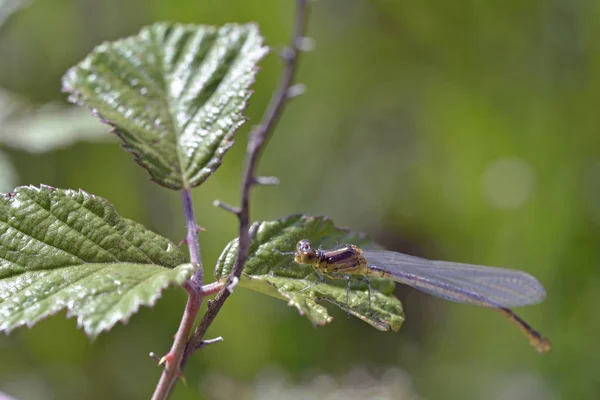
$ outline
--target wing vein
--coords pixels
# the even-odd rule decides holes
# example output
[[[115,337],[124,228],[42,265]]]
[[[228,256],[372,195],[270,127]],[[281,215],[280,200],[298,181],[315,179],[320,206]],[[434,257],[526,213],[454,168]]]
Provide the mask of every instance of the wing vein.
[[[432,295],[454,302],[490,307],[514,307],[535,304],[541,302],[545,297],[545,291],[542,285],[533,276],[521,271],[501,268],[441,261],[434,261],[390,251],[374,251],[364,250],[363,255],[369,263],[371,274],[379,276],[383,275],[392,280],[405,284]]]

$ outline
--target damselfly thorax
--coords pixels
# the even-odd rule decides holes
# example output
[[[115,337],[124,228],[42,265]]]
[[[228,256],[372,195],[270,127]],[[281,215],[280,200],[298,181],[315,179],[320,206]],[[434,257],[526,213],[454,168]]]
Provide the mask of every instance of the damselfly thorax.
[[[305,239],[298,242],[296,249],[294,260],[299,264],[312,265],[318,273],[331,277],[339,277],[339,274],[348,275],[367,275],[368,271],[368,262],[362,255],[362,250],[354,245],[350,245],[332,250],[313,249],[311,242]]]

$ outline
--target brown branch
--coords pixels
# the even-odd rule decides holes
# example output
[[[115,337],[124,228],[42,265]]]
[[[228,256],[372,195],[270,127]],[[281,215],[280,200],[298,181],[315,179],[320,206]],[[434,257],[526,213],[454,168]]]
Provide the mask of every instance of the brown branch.
[[[233,268],[226,283],[213,301],[209,302],[208,308],[199,325],[187,344],[180,367],[183,369],[189,358],[200,345],[204,336],[238,281],[247,260],[251,236],[249,231],[250,225],[250,212],[249,208],[251,187],[260,182],[261,178],[254,176],[261,153],[270,135],[282,114],[297,67],[298,56],[303,42],[306,26],[309,0],[297,0],[296,16],[290,46],[283,52],[284,68],[278,87],[273,95],[260,123],[251,133],[248,144],[241,188],[241,205],[239,210],[230,207],[226,207],[234,211],[239,220],[238,254]]]
[[[283,73],[277,88],[260,123],[250,135],[242,180],[241,197],[241,207],[238,209],[220,202],[217,205],[235,214],[239,220],[238,256],[226,284],[217,283],[203,287],[202,266],[197,236],[198,230],[195,220],[189,189],[183,189],[182,194],[187,230],[186,242],[189,248],[191,262],[200,268],[192,279],[183,285],[188,293],[188,301],[171,349],[167,355],[160,359],[160,364],[166,364],[152,399],[156,400],[164,400],[169,397],[177,381],[182,375],[182,371],[193,352],[209,344],[217,342],[223,339],[203,340],[204,335],[238,282],[247,259],[251,235],[249,227],[249,200],[251,187],[256,184],[277,184],[276,178],[255,176],[255,171],[262,151],[270,134],[279,120],[287,99],[292,97],[290,89],[296,69],[298,56],[306,41],[303,35],[305,30],[308,4],[308,0],[297,0],[297,7],[291,44],[282,55],[285,63]],[[221,288],[214,301],[209,301],[207,311],[190,339],[190,333],[204,297]]]

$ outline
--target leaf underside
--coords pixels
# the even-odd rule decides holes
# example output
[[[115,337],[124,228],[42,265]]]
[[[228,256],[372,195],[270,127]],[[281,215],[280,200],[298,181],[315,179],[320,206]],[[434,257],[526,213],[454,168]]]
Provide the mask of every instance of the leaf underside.
[[[160,295],[163,289],[172,284],[181,284],[193,274],[194,266],[186,263],[183,254],[175,244],[135,222],[122,218],[106,200],[81,191],[61,190],[43,186],[39,187],[19,187],[14,192],[0,197],[0,330],[8,332],[21,325],[31,326],[41,319],[66,308],[69,316],[73,316],[89,336],[94,337],[121,321],[125,321],[143,305],[152,305]]]
[[[234,132],[245,121],[242,114],[250,94],[249,86],[254,82],[258,62],[267,51],[255,24],[213,26],[158,23],[144,29],[136,36],[100,45],[83,61],[69,70],[63,78],[63,90],[70,93],[70,101],[88,106],[105,122],[113,126],[115,133],[124,141],[123,145],[148,172],[153,180],[162,185],[176,190],[198,186],[218,168],[226,151],[232,146]]]
[[[325,307],[317,303],[321,301],[329,302],[347,311],[380,330],[399,330],[404,319],[401,303],[393,295],[395,283],[386,279],[369,278],[372,290],[369,303],[368,287],[366,283],[359,281],[351,281],[350,292],[346,291],[349,283],[345,280],[336,280],[328,279],[322,284],[311,267],[295,263],[292,255],[283,255],[275,251],[288,252],[294,251],[296,243],[302,239],[310,239],[315,247],[330,248],[346,244],[354,244],[364,248],[375,247],[373,243],[362,235],[338,228],[327,217],[314,217],[299,215],[292,215],[278,220],[260,222],[249,249],[249,254],[240,285],[287,301],[289,305],[294,306],[316,326],[324,325],[332,320]],[[231,272],[238,250],[237,238],[228,244],[218,260],[214,275],[218,279],[223,279]],[[318,282],[318,284],[307,289],[306,288]]]

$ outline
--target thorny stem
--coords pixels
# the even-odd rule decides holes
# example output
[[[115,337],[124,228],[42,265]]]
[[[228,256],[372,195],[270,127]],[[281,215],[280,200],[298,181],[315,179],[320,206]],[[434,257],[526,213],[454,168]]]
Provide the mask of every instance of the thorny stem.
[[[195,219],[193,205],[191,195],[191,191],[188,187],[182,190],[182,201],[183,205],[187,231],[186,242],[188,246],[190,257],[190,261],[197,267],[197,271],[191,280],[195,287],[196,291],[203,286],[203,268],[200,254],[200,250],[198,236],[199,229]]]
[[[190,260],[196,267],[197,271],[190,281],[184,282],[183,287],[188,293],[187,303],[170,351],[161,359],[160,363],[165,365],[160,379],[152,398],[154,400],[160,400],[168,398],[177,380],[182,374],[179,366],[183,357],[186,344],[193,328],[196,317],[198,314],[205,294],[202,289],[203,273],[198,237],[198,233],[199,229],[196,223],[190,189],[184,188],[181,194],[187,230],[186,241],[189,250]]]
[[[238,216],[239,223],[238,256],[226,284],[216,283],[203,287],[203,276],[199,245],[197,236],[198,232],[193,209],[190,190],[186,188],[181,192],[187,228],[186,242],[189,248],[191,262],[198,266],[198,271],[191,279],[183,285],[188,293],[188,301],[178,330],[170,352],[161,360],[167,363],[152,398],[154,400],[164,400],[169,397],[183,369],[193,352],[212,342],[209,340],[203,341],[204,336],[237,282],[238,282],[247,259],[250,240],[249,223],[249,200],[251,187],[256,184],[273,184],[274,180],[254,176],[261,152],[270,134],[277,123],[289,96],[289,89],[292,83],[305,30],[309,0],[296,0],[297,5],[291,43],[283,55],[284,69],[278,87],[273,95],[260,123],[252,132],[249,139],[241,188],[241,205],[239,209],[224,207]],[[214,301],[209,302],[207,310],[194,333],[188,341],[196,317],[200,309],[204,296],[214,293],[220,289]]]
[[[284,69],[278,87],[273,95],[260,123],[252,132],[249,139],[241,187],[241,204],[239,210],[234,210],[239,220],[238,254],[234,265],[225,285],[210,304],[200,323],[186,347],[180,368],[184,367],[192,353],[196,350],[213,321],[231,292],[232,283],[238,282],[247,259],[250,240],[249,225],[249,200],[251,186],[257,183],[255,172],[261,152],[270,134],[277,123],[288,98],[288,90],[292,83],[296,70],[300,44],[305,32],[309,0],[296,0],[297,4],[295,16],[295,22],[289,47],[284,54]]]

